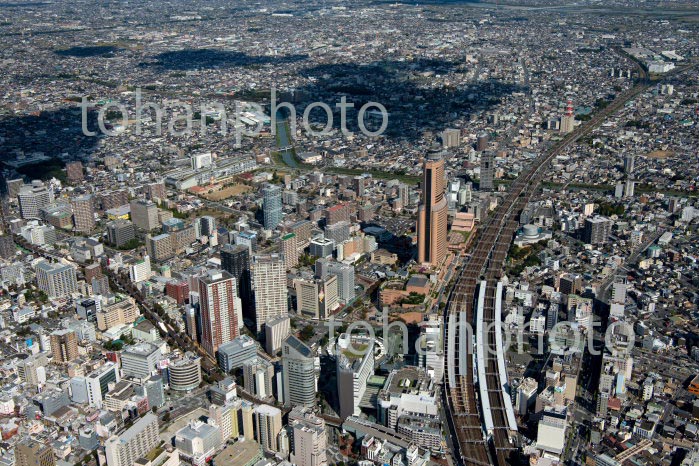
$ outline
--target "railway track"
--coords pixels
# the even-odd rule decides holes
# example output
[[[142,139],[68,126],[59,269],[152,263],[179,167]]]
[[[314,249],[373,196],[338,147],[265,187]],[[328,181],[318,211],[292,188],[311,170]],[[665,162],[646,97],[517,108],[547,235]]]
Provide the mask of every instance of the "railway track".
[[[564,150],[594,129],[653,84],[642,74],[640,83],[619,96],[590,120],[556,143],[540,156],[512,183],[506,196],[480,229],[471,251],[471,257],[465,264],[449,297],[445,313],[445,332],[447,336],[445,395],[450,430],[454,439],[454,459],[458,465],[495,465],[502,466],[515,463],[519,448],[517,430],[507,413],[509,400],[505,399],[507,382],[503,359],[498,360],[497,351],[485,351],[485,347],[497,349],[495,318],[499,311],[498,284],[503,274],[504,265],[511,242],[519,226],[517,214],[522,211],[539,187],[549,163]],[[467,335],[458,327],[461,322],[476,323],[476,334],[479,327],[487,329],[474,349],[473,335]],[[478,352],[483,354],[481,361],[485,368],[476,370]],[[695,64],[677,71],[674,75],[696,68]]]

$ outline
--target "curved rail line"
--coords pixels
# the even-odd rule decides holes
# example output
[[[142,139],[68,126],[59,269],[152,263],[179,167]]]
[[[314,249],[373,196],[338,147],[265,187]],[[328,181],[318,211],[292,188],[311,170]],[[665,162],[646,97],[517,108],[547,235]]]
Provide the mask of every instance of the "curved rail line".
[[[444,394],[449,426],[454,443],[454,459],[458,465],[491,465],[502,466],[512,463],[519,450],[517,430],[510,400],[505,398],[509,389],[503,355],[484,348],[503,348],[498,333],[502,289],[499,285],[510,244],[519,226],[516,215],[521,212],[537,190],[550,162],[566,148],[602,124],[604,120],[655,83],[649,82],[645,73],[641,73],[641,82],[619,96],[590,120],[556,143],[540,156],[512,183],[506,196],[480,229],[468,261],[462,269],[448,298],[445,314],[446,367],[447,371]],[[462,322],[476,323],[476,339],[462,328]],[[673,75],[695,68],[695,64],[678,70]],[[486,367],[476,369],[478,361]]]

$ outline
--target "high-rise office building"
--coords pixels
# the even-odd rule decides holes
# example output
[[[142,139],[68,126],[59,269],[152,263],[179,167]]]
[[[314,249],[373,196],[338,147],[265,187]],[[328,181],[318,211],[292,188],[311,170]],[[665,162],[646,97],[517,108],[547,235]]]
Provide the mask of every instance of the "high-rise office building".
[[[367,381],[374,373],[373,340],[367,339],[363,348],[359,353],[354,353],[352,349],[356,347],[356,344],[351,347],[346,346],[346,351],[340,351],[338,356],[336,368],[336,376],[339,404],[339,414],[342,419],[359,414],[360,410],[359,404],[363,398],[367,388]],[[347,337],[347,341],[350,342],[350,337]]]
[[[95,201],[94,196],[90,194],[78,196],[71,198],[71,205],[73,213],[75,231],[88,233],[94,230],[95,226]]]
[[[324,279],[328,274],[337,275],[338,297],[341,303],[346,304],[355,298],[355,269],[353,265],[332,261],[325,258],[321,258],[316,261],[316,275]]]
[[[21,217],[25,219],[41,219],[40,211],[53,202],[53,192],[43,183],[39,181],[35,181],[30,185],[21,186],[17,195]]]
[[[16,445],[14,451],[15,459],[14,466],[54,466],[56,462],[51,446],[34,440],[27,440],[21,442]]]
[[[283,259],[279,254],[272,254],[268,255],[256,255],[253,259],[253,277],[255,320],[256,331],[261,331],[263,326],[269,319],[287,314],[288,310],[288,304],[286,280],[286,271]]]
[[[264,228],[268,230],[272,230],[276,228],[282,220],[282,188],[279,186],[271,184],[267,184],[262,188],[263,200],[263,206]]]
[[[79,161],[75,161],[66,163],[66,176],[68,181],[73,183],[82,181],[84,178],[83,164]]]
[[[114,435],[105,441],[105,454],[107,466],[131,466],[136,464],[136,460],[146,455],[160,443],[158,424],[158,418],[155,414],[148,412],[123,433],[120,435]]]
[[[253,339],[246,335],[242,335],[229,342],[220,345],[217,355],[217,360],[219,365],[224,372],[228,373],[243,366],[243,363],[250,359],[255,358],[257,353],[257,345]]]
[[[255,436],[257,441],[266,451],[275,452],[279,451],[278,444],[278,436],[282,428],[282,414],[279,409],[268,405],[258,405],[254,410]]]
[[[289,406],[296,406],[313,407],[315,404],[315,398],[317,390],[317,383],[314,360],[314,354],[310,348],[293,335],[289,335],[282,345],[282,354],[283,396],[284,403]]]
[[[295,407],[289,414],[289,426],[292,432],[291,437],[291,462],[298,466],[322,466],[327,465],[327,434],[325,428],[325,423],[323,419],[317,416],[311,411],[305,408]]]
[[[131,220],[136,227],[142,230],[149,231],[158,228],[160,224],[158,218],[158,208],[156,204],[150,201],[138,200],[134,200],[130,202]]]
[[[162,357],[160,347],[152,343],[144,342],[138,344],[126,347],[121,354],[121,368],[124,376],[130,376],[144,380],[149,379],[157,369],[157,364]]]
[[[492,191],[494,188],[494,152],[487,151],[482,153],[480,161],[480,176],[479,191]]]
[[[233,240],[236,245],[241,245],[246,246],[251,254],[257,251],[257,233],[253,231],[244,231],[234,234]]]
[[[424,162],[424,169],[422,187],[422,201],[418,210],[417,234],[418,238],[418,263],[437,266],[444,260],[447,250],[447,227],[448,215],[447,202],[445,194],[444,161],[440,153],[433,149]]]
[[[53,264],[42,260],[36,267],[36,278],[39,289],[43,291],[51,298],[64,297],[69,295],[77,290],[77,278],[75,268],[66,264],[62,265],[57,263]]]
[[[235,279],[229,272],[218,271],[211,271],[206,275],[199,278],[199,286],[201,325],[201,343],[203,348],[214,357],[220,345],[229,342],[239,335],[239,317],[243,317],[240,300],[237,295],[237,287]]]
[[[333,311],[339,307],[338,288],[338,281],[336,275],[329,274],[324,278],[299,278],[293,281],[297,297],[297,312],[305,317],[315,319],[325,319]]]
[[[353,181],[353,186],[356,196],[361,198],[366,194],[366,190],[371,180],[371,175],[363,174],[364,175],[355,176],[352,181]]]
[[[53,362],[59,364],[66,364],[75,360],[79,357],[78,346],[78,339],[75,331],[64,329],[54,331],[50,334],[51,350],[53,357]]]
[[[221,267],[235,278],[237,286],[237,296],[241,299],[244,316],[252,319],[254,316],[251,311],[253,302],[252,291],[252,283],[250,259],[250,249],[248,246],[239,244],[225,244],[221,250]]]
[[[335,247],[335,242],[330,239],[322,237],[318,237],[311,240],[309,247],[309,252],[312,256],[319,257],[328,257],[332,256],[333,251]]]
[[[421,350],[418,355],[418,366],[426,371],[437,383],[441,381],[444,373],[444,348],[443,335],[441,321],[438,319],[431,319],[421,324],[419,344]]]
[[[124,219],[118,219],[107,224],[107,235],[109,243],[119,248],[127,244],[135,239],[135,228],[132,222]]]
[[[116,383],[120,381],[120,376],[118,368],[113,362],[108,362],[85,377],[74,377],[74,379],[82,383],[76,385],[82,385],[89,405],[94,407],[101,408],[103,404],[104,398],[108,391],[110,383]]]
[[[635,167],[635,156],[632,154],[626,154],[624,157],[624,172],[629,175],[633,174]]]

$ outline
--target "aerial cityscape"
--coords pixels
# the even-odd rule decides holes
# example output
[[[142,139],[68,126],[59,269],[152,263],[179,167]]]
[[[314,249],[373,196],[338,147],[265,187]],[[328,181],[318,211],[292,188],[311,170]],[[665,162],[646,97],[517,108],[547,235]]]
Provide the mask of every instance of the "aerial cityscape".
[[[696,0],[141,0],[10,0],[0,3],[0,401],[0,466],[699,466],[699,6]]]

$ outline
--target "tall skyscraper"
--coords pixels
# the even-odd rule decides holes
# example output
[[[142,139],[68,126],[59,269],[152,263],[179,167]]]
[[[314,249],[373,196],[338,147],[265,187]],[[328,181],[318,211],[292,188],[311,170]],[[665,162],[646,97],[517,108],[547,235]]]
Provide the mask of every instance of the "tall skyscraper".
[[[624,172],[629,175],[633,174],[635,166],[635,156],[632,154],[626,154],[624,157]]]
[[[110,243],[118,248],[123,246],[135,239],[135,228],[132,222],[124,219],[118,219],[107,224],[107,236]]]
[[[156,262],[163,262],[173,258],[175,254],[174,235],[164,233],[156,236],[146,235],[146,248],[149,256]]]
[[[263,216],[264,228],[270,230],[275,229],[282,219],[282,189],[279,185],[268,184],[262,189],[263,199]]]
[[[280,238],[281,249],[284,259],[286,269],[290,269],[297,266],[299,261],[299,255],[297,241],[297,237],[295,233],[288,233]]]
[[[441,136],[442,142],[443,147],[447,148],[451,148],[458,147],[460,142],[460,137],[461,133],[459,129],[452,128],[448,128],[443,131]]]
[[[253,267],[254,302],[255,312],[255,325],[258,332],[262,330],[263,325],[272,318],[288,314],[288,306],[285,265],[282,257],[278,254],[271,254],[269,255],[260,255],[254,256]]]
[[[79,357],[76,332],[68,329],[62,329],[52,332],[50,336],[51,348],[54,363],[63,364],[71,362]]]
[[[297,297],[297,310],[298,314],[311,318],[318,319],[324,319],[333,311],[339,307],[338,288],[338,280],[336,275],[328,274],[325,278],[319,279],[310,277],[308,278],[298,278],[294,280],[294,285]]]
[[[437,150],[433,149],[428,155],[424,163],[422,189],[422,201],[418,209],[417,235],[418,239],[418,263],[437,266],[444,260],[447,250],[447,234],[448,208],[445,194],[444,161],[441,155]]]
[[[158,200],[162,201],[166,199],[166,190],[165,185],[162,181],[157,183],[151,183],[145,186],[145,193],[149,200],[155,201]]]
[[[15,457],[15,466],[54,466],[56,463],[53,451],[50,445],[45,444],[32,440],[24,441],[17,444],[14,451]]]
[[[596,216],[591,218],[586,218],[585,221],[582,238],[584,243],[595,245],[605,243],[611,234],[612,222],[610,219],[600,216]]]
[[[342,420],[352,415],[358,415],[360,412],[360,403],[363,398],[367,388],[367,381],[374,373],[373,340],[369,339],[362,342],[367,344],[358,355],[351,350],[345,351],[339,351],[336,366],[336,375],[339,404],[339,414]],[[342,349],[348,349],[348,346]]]
[[[160,442],[158,427],[158,418],[155,414],[148,412],[121,435],[114,435],[105,441],[105,454],[107,466],[129,466],[134,465],[137,459],[144,456],[156,447]]]
[[[282,428],[282,414],[279,409],[268,405],[260,405],[254,408],[255,430],[255,435],[257,442],[267,451],[278,452],[278,435]]]
[[[157,369],[157,364],[161,358],[161,354],[160,347],[152,343],[145,342],[126,347],[121,354],[121,368],[124,376],[132,376],[144,380],[149,379]]]
[[[351,225],[350,222],[344,221],[340,221],[330,225],[326,225],[324,232],[325,238],[333,241],[335,245],[341,244],[342,243],[350,238]]]
[[[283,394],[284,403],[289,406],[296,406],[313,407],[315,404],[315,397],[317,390],[314,355],[311,349],[292,334],[286,338],[282,345],[283,387]]]
[[[487,132],[483,132],[485,133],[481,133],[477,136],[476,149],[477,151],[482,152],[486,150],[488,146],[489,138],[489,136]]]
[[[316,275],[324,279],[329,273],[337,276],[338,295],[340,302],[345,304],[355,298],[355,269],[353,265],[332,261],[325,258],[321,258],[316,261]]]
[[[403,206],[404,207],[410,205],[410,188],[409,184],[401,183],[398,188],[398,196]]]
[[[131,219],[134,225],[138,228],[147,231],[153,230],[159,226],[158,215],[158,206],[152,202],[140,200],[134,200],[130,202]]]
[[[560,127],[560,131],[566,134],[571,132],[574,130],[575,124],[574,111],[572,101],[568,100],[566,106],[566,111],[565,115],[561,118]]]
[[[216,221],[215,217],[209,216],[203,216],[198,219],[198,221],[200,228],[200,236],[213,236],[216,231]]]
[[[95,198],[90,194],[79,196],[71,198],[71,205],[73,213],[75,231],[88,233],[95,229],[95,220],[94,216],[95,210]]]
[[[238,313],[241,306],[237,293],[235,279],[231,274],[225,271],[211,271],[206,275],[199,278],[200,311],[202,328],[201,343],[203,348],[214,357],[220,345],[229,342],[239,335],[239,318]]]
[[[481,154],[480,167],[480,176],[479,191],[492,191],[494,188],[494,156],[493,152],[487,151]]]
[[[248,246],[239,244],[227,244],[222,247],[220,255],[222,269],[229,273],[235,278],[237,285],[237,296],[241,299],[243,315],[248,318],[254,319],[254,313],[252,313],[253,302],[252,289],[252,282],[250,260],[250,249]]]
[[[247,392],[260,399],[264,399],[273,395],[274,375],[275,371],[273,365],[268,360],[256,356],[245,361],[243,364],[244,387]]]

